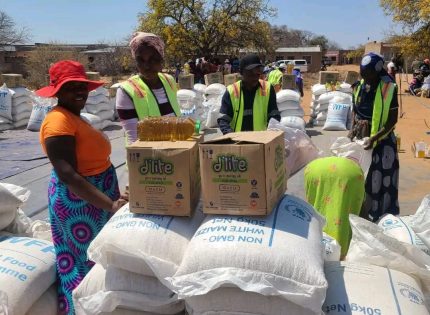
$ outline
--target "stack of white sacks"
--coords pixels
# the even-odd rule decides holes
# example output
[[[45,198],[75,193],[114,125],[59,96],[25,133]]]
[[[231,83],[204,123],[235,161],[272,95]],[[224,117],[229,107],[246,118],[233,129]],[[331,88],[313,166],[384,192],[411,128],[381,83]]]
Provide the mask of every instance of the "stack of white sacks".
[[[204,128],[213,128],[218,126],[217,121],[219,117],[220,107],[221,109],[222,98],[227,88],[222,84],[218,83],[214,83],[206,87],[205,92],[205,99],[203,102],[203,111],[207,113],[206,124],[202,124]]]
[[[281,124],[287,127],[305,130],[304,111],[300,103],[300,94],[295,91],[286,89],[278,92],[276,96],[278,109],[281,115]]]
[[[181,89],[177,91],[177,98],[180,107],[182,116],[190,117],[194,119],[199,119],[201,110],[203,106],[204,97],[204,93],[200,90],[195,90]]]
[[[89,258],[97,263],[79,286],[73,292],[76,314],[108,314],[112,313],[123,314],[128,310],[143,312],[141,314],[177,314],[184,311],[184,301],[178,299],[177,295],[168,288],[166,278],[173,276],[179,267],[188,244],[204,217],[200,205],[196,210],[191,218],[154,215],[131,214],[127,204],[115,214],[91,244],[88,250]]]
[[[33,105],[33,101],[32,99],[33,93],[29,90],[23,87],[9,88],[5,84],[0,87],[0,131],[18,128],[26,126],[29,120],[32,111]]]
[[[186,304],[188,314],[259,314],[276,315],[285,314],[286,309],[297,315],[319,315],[324,301],[327,283],[324,277],[322,231],[325,221],[309,204],[293,196],[285,195],[273,212],[265,218],[215,215],[203,216],[199,206],[192,218],[131,214],[127,204],[115,214],[88,248],[89,258],[97,263],[73,293],[76,314],[126,314],[127,310],[149,314],[177,314],[183,311]]]
[[[53,244],[51,240],[49,224],[33,221],[26,216],[19,207],[28,199],[30,193],[27,189],[10,184],[0,183],[0,314],[51,315],[57,314],[57,294],[55,284],[56,277],[55,254]]]
[[[84,109],[81,113],[81,117],[82,117],[94,127],[101,130],[113,124],[113,122],[115,119],[115,104],[109,100],[109,92],[107,88],[100,87],[90,92]]]
[[[345,117],[345,129],[337,126],[340,124],[334,124],[336,127],[326,127],[326,130],[344,130],[348,129],[350,122],[352,107],[352,90],[350,85],[346,83],[342,83],[337,89],[336,91],[331,91],[327,90],[325,85],[317,84],[312,87],[312,99],[310,107],[311,109],[311,117],[313,120],[315,126],[325,126],[330,105],[331,104],[340,104],[344,105],[340,110],[341,114],[339,114],[339,110],[332,108],[336,106],[331,105],[334,116],[336,116],[331,119],[338,123],[342,123]]]

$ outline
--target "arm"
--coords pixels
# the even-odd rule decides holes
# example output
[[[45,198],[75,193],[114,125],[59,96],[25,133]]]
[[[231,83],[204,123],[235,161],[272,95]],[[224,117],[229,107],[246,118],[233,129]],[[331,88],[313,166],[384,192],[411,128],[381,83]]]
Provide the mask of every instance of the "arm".
[[[379,132],[369,139],[369,145],[364,149],[369,149],[373,148],[373,144],[378,141],[382,139],[385,135],[393,130],[397,122],[398,118],[398,109],[397,90],[397,86],[394,90],[393,94],[393,98],[391,102],[390,109],[388,116],[387,121],[384,126],[383,126]]]
[[[226,90],[223,96],[220,111],[220,117],[217,121],[220,129],[223,134],[228,134],[226,133],[234,132],[233,131],[230,125],[231,122],[234,114],[229,92]]]
[[[118,88],[116,98],[116,106],[120,121],[126,135],[127,143],[129,145],[134,142],[138,139],[137,130],[138,116],[133,103],[129,95],[124,91],[120,88]]]
[[[48,157],[52,164],[60,180],[66,184],[69,190],[82,199],[87,201],[96,207],[112,212],[116,212],[121,206],[125,204],[124,200],[120,199],[115,201],[111,200],[108,196],[103,193],[76,172],[77,160],[76,162],[75,141],[75,137],[71,136],[55,136],[44,139]]]
[[[276,94],[275,90],[273,86],[270,87],[270,92],[268,108],[268,123],[272,117],[278,121],[282,120],[281,119],[280,113],[277,106],[276,95]]]

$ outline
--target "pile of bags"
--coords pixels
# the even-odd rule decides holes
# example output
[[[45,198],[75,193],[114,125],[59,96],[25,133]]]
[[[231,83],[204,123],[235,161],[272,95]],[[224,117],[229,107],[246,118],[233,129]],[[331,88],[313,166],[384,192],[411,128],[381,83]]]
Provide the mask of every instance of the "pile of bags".
[[[26,216],[19,207],[28,199],[30,193],[27,189],[10,184],[0,183],[0,314],[52,315],[57,314],[57,292],[55,284],[56,278],[56,270],[55,251],[52,241],[36,238],[38,236],[46,236],[48,232],[50,237],[50,228],[48,223],[33,222]],[[44,235],[40,234],[42,228],[46,230]]]
[[[314,122],[314,125],[319,126],[324,126],[328,118],[328,113],[330,108],[330,116],[329,123],[322,129],[327,130],[345,130],[349,129],[352,107],[352,89],[350,84],[346,83],[342,83],[336,86],[336,91],[327,90],[326,86],[322,84],[317,84],[312,87],[312,100],[310,105],[311,111],[310,115]],[[342,106],[336,106],[333,104],[342,104]]]
[[[57,102],[57,98],[44,98],[37,96],[33,96],[33,106],[32,110],[27,126],[27,130],[32,131],[39,131],[43,121],[49,111],[55,106]]]
[[[26,126],[29,120],[33,107],[32,92],[24,87],[18,87],[9,89],[4,83],[0,88],[0,131],[18,128]]]
[[[176,314],[184,310],[184,302],[168,287],[165,279],[174,275],[178,269],[190,240],[200,225],[204,217],[199,206],[191,218],[154,215],[132,214],[127,204],[114,215],[91,244],[88,250],[89,258],[97,263],[81,284],[73,292],[74,302],[77,314],[92,314],[117,312],[122,315],[127,310],[132,310],[157,314]]]
[[[188,314],[254,314],[281,315],[288,309],[293,314],[303,315],[320,314],[327,287],[323,267],[323,255],[322,230],[325,220],[307,203],[293,196],[286,195],[268,217],[209,215],[205,217],[198,208],[191,218],[136,214],[130,213],[127,205],[115,214],[92,243],[88,251],[89,258],[98,263],[73,292],[76,314],[125,314],[130,311],[148,312],[152,314],[177,314],[187,308]]]
[[[9,89],[7,88],[6,84],[3,84],[0,88],[0,131],[9,130],[9,129],[13,129],[12,120],[12,96]]]
[[[81,117],[89,123],[95,128],[100,130],[112,125],[115,118],[115,104],[110,101],[109,96],[109,90],[103,87],[100,87],[90,92],[84,109],[81,113]]]
[[[203,126],[206,128],[214,128],[218,126],[217,119],[218,119],[222,101],[222,98],[227,88],[222,84],[218,83],[214,83],[206,87],[205,92],[205,99],[203,102],[203,109],[207,114],[206,124]]]
[[[276,95],[278,109],[281,114],[281,122],[284,126],[298,129],[305,130],[304,111],[300,103],[300,94],[295,91],[286,89],[279,91]]]

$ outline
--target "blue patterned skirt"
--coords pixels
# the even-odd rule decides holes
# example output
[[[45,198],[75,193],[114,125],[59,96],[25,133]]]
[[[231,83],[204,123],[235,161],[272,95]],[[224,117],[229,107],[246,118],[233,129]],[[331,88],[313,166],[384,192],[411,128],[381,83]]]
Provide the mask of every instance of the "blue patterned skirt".
[[[110,213],[102,209],[97,208],[73,194],[64,183],[60,181],[55,171],[53,169],[48,189],[49,207],[49,215],[51,223],[53,240],[56,253],[57,274],[58,278],[59,308],[61,314],[74,314],[74,309],[72,299],[72,292],[79,284],[92,267],[95,264],[87,259],[87,250],[91,242],[97,235],[110,218]],[[83,177],[89,182],[112,199],[115,200],[120,196],[115,168],[111,165],[107,170],[102,173],[97,175]]]

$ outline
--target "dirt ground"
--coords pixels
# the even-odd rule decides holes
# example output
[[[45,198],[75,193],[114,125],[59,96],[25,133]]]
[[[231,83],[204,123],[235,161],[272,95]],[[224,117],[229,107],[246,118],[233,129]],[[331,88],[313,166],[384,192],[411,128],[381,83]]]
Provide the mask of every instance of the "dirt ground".
[[[399,97],[399,105],[401,102],[403,115],[399,119],[396,128],[396,133],[400,134],[401,142],[401,149],[399,153],[400,163],[400,175],[399,202],[405,206],[401,211],[402,214],[410,214],[415,213],[417,206],[426,194],[430,194],[430,158],[421,159],[414,157],[414,153],[412,147],[414,142],[419,141],[424,141],[430,147],[430,98],[415,97],[403,92]],[[305,86],[305,95],[302,103],[306,114],[305,120],[309,119],[310,106],[312,93],[310,89],[313,84],[317,83],[318,79],[318,74],[304,74]],[[358,65],[346,65],[344,66],[332,66],[327,69],[331,71],[340,71],[340,78],[344,78],[347,70],[359,71]],[[397,76],[397,80],[398,86],[401,81],[402,90],[407,89],[409,77],[405,75]]]

